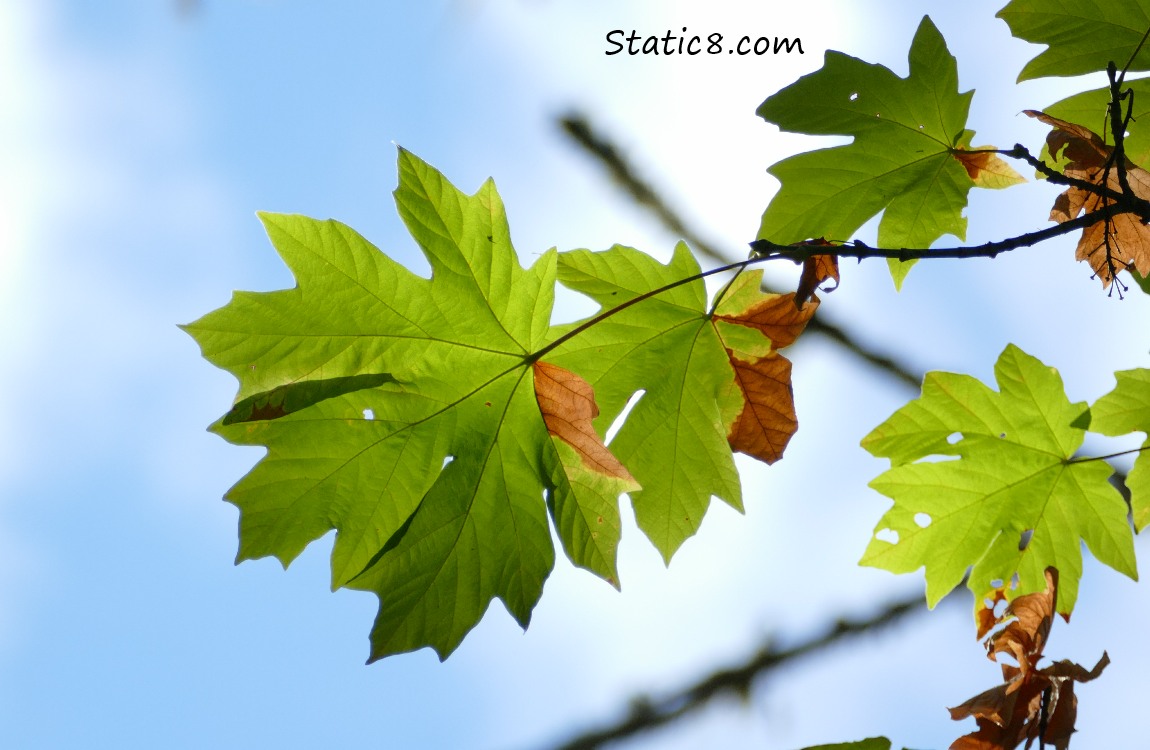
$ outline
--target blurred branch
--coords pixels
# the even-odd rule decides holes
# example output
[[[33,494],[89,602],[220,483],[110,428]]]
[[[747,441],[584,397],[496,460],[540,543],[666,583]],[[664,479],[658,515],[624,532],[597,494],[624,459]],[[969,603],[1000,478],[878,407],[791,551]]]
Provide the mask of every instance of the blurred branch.
[[[656,728],[702,708],[713,699],[723,696],[747,697],[755,681],[774,670],[816,653],[847,638],[877,631],[900,621],[908,615],[927,611],[922,594],[917,594],[912,597],[892,603],[874,616],[864,619],[839,619],[823,634],[789,648],[778,648],[769,640],[748,660],[736,666],[721,669],[694,683],[660,698],[640,697],[632,701],[630,712],[621,721],[588,731],[553,747],[557,750],[593,750]]]
[[[559,124],[568,136],[606,167],[613,179],[639,204],[647,208],[658,217],[668,231],[686,241],[694,250],[716,262],[724,265],[741,259],[746,253],[739,254],[723,252],[686,225],[682,219],[645,180],[640,177],[610,139],[595,130],[591,123],[584,115],[572,113],[560,118]],[[924,373],[899,361],[895,357],[862,344],[839,324],[828,321],[820,312],[807,325],[807,332],[824,336],[852,354],[897,380],[915,389],[919,388]],[[763,291],[778,292],[764,283]]]

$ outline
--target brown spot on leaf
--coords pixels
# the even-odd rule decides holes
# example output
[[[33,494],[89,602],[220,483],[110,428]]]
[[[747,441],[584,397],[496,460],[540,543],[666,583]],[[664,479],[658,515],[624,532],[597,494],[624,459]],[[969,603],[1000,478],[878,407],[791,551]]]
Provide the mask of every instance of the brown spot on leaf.
[[[952,150],[951,154],[965,169],[972,182],[979,188],[1000,189],[1025,181],[1006,161],[996,154],[989,151],[989,147],[981,147],[971,151],[960,148]]]
[[[771,340],[774,349],[780,349],[793,343],[805,328],[818,306],[818,299],[814,298],[800,309],[795,303],[795,294],[782,294],[768,296],[737,316],[725,315],[715,315],[716,319],[721,320],[758,329]]]
[[[580,376],[563,368],[538,360],[533,366],[535,393],[544,422],[551,435],[562,440],[575,449],[587,467],[602,474],[635,482],[628,471],[608,449],[594,429],[592,421],[599,413],[592,387]]]

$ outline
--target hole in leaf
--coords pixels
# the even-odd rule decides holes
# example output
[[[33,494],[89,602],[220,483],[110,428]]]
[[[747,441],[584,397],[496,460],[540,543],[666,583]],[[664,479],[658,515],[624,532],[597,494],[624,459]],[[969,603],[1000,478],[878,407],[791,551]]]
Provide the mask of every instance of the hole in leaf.
[[[889,528],[885,528],[875,533],[875,538],[881,541],[887,542],[891,544],[897,544],[899,540],[899,536],[897,532]]]
[[[446,468],[448,464],[454,461],[454,456],[449,455],[444,458],[443,463],[441,469]]]
[[[1020,579],[1018,572],[1016,572],[1012,575],[1010,589],[1017,589],[1019,585]]]
[[[1004,596],[1000,594],[994,598],[985,598],[983,602],[985,608],[989,610],[996,621],[1001,620],[1008,603]]]
[[[956,444],[963,439],[963,434],[960,432],[954,432],[947,437],[947,442],[952,445]]]
[[[1005,439],[1006,437],[1006,433],[1004,432],[1002,433],[1000,433],[999,438],[1001,439]]]
[[[849,99],[851,101],[856,101],[859,97],[859,96],[858,92],[854,92],[850,94]]]
[[[918,129],[923,130],[925,126],[922,124],[921,123],[918,127]]]
[[[363,411],[363,419],[370,421],[374,419],[374,414],[373,410],[369,408],[365,408]]]
[[[1003,579],[994,579],[990,581],[990,586],[995,589],[1003,588]]]
[[[639,401],[645,394],[645,390],[639,390],[634,393],[606,431],[604,438],[604,443],[609,446],[615,436],[626,420],[631,411]]]
[[[920,512],[915,514],[914,519],[915,523],[921,528],[925,529],[931,525],[932,519],[928,514]]]
[[[1019,552],[1025,550],[1028,546],[1033,536],[1034,529],[1028,529],[1021,532],[1018,548]]]

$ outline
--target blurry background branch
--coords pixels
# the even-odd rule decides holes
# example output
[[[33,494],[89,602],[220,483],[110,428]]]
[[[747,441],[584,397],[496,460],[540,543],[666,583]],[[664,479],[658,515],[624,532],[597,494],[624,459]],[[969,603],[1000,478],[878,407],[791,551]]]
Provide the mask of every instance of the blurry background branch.
[[[724,697],[746,698],[754,686],[754,682],[771,672],[803,657],[811,655],[851,637],[874,632],[903,620],[909,614],[927,611],[922,594],[892,603],[873,616],[863,619],[838,619],[823,634],[788,648],[779,648],[769,640],[749,659],[737,665],[720,669],[690,685],[658,698],[642,697],[633,700],[629,714],[619,721],[581,734],[561,744],[554,746],[555,750],[592,750],[657,728],[698,710],[715,698]]]

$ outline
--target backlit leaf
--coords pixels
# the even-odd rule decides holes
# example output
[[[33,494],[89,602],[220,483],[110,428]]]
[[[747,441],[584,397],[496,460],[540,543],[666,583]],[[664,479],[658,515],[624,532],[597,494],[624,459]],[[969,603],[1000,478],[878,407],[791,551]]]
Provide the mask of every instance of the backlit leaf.
[[[1117,436],[1138,432],[1145,433],[1150,438],[1150,369],[1137,369],[1116,373],[1117,384],[1114,390],[1100,399],[1092,408],[1092,420],[1091,429],[1102,434]],[[1139,532],[1150,523],[1150,439],[1143,441],[1143,450],[1136,459],[1133,468],[1126,478],[1126,484],[1131,493],[1131,508],[1135,527]]]
[[[294,289],[268,293],[237,293],[230,304],[187,327],[208,358],[240,379],[239,404],[212,428],[233,443],[267,446],[269,455],[227,494],[241,511],[239,560],[273,555],[287,565],[312,541],[335,528],[331,584],[373,590],[382,601],[372,636],[372,658],[431,645],[443,658],[454,649],[497,596],[524,627],[555,559],[542,494],[546,489],[572,559],[613,582],[619,511],[607,507],[635,483],[615,465],[605,471],[588,458],[590,448],[559,430],[554,438],[539,403],[530,353],[547,341],[557,254],[545,253],[530,270],[521,268],[512,249],[502,206],[490,181],[474,196],[463,195],[429,166],[402,150],[396,204],[433,268],[432,279],[416,277],[343,225],[295,216],[264,215],[270,238],[300,284]]]
[[[946,233],[965,238],[967,193],[975,184],[956,151],[969,148],[973,132],[965,128],[972,92],[959,93],[957,66],[936,26],[926,16],[917,30],[909,53],[909,76],[903,79],[887,68],[834,51],[827,51],[823,68],[804,77],[765,100],[757,114],[786,131],[815,135],[853,135],[852,144],[795,155],[772,166],[769,171],[782,185],[764,213],[758,236],[783,245],[820,236],[839,242],[849,240],[867,220],[882,211],[877,244],[883,248],[928,247]],[[890,263],[896,286],[901,283],[912,263]]]
[[[1111,471],[1105,461],[1070,461],[1082,443],[1088,412],[1084,403],[1070,404],[1058,373],[1010,344],[994,367],[1000,391],[995,392],[970,376],[934,371],[925,377],[922,396],[904,406],[862,440],[863,447],[876,456],[889,458],[893,467],[871,482],[871,486],[894,501],[894,506],[881,518],[861,563],[903,574],[925,566],[928,604],[934,605],[959,583],[972,565],[968,584],[978,601],[991,589],[1018,581],[1009,598],[1042,590],[1047,566],[1061,573],[1058,611],[1068,613],[1073,609],[1082,568],[1080,544],[1083,540],[1097,559],[1134,579],[1137,574],[1125,503],[1108,481]]]
[[[1012,0],[995,15],[1007,23],[1014,37],[1049,47],[1026,64],[1018,77],[1019,81],[1051,76],[1072,76],[1104,70],[1111,61],[1120,69],[1130,60],[1150,25],[1150,0]],[[1150,70],[1150,47],[1142,46],[1130,69],[1134,71]]]
[[[702,279],[676,287],[610,316],[548,355],[549,360],[566,368],[582,363],[581,371],[594,388],[600,409],[595,428],[604,433],[635,394],[643,394],[610,444],[611,451],[628,467],[643,489],[630,494],[638,524],[668,562],[680,545],[697,531],[713,495],[741,510],[741,491],[731,452],[732,448],[769,462],[777,459],[797,427],[789,378],[790,363],[775,351],[792,342],[817,308],[816,300],[796,310],[793,295],[767,295],[760,292],[761,270],[740,273],[710,314]],[[566,286],[588,296],[608,309],[700,271],[685,244],[679,243],[668,266],[634,249],[617,246],[605,252],[575,251],[560,254],[559,279]],[[558,327],[556,337],[581,324]]]
[[[416,276],[339,222],[263,214],[269,237],[298,282],[292,289],[263,293],[237,292],[229,304],[186,327],[208,359],[240,380],[236,404],[211,429],[233,443],[265,447],[268,455],[226,495],[240,510],[239,560],[275,556],[286,566],[309,544],[335,529],[331,585],[373,591],[381,602],[371,637],[371,659],[429,646],[445,659],[497,597],[525,628],[555,559],[548,514],[569,559],[619,587],[616,559],[621,527],[619,496],[630,492],[641,523],[666,558],[696,529],[712,493],[741,505],[732,449],[774,462],[797,427],[787,363],[776,351],[794,340],[817,307],[817,299],[797,310],[793,295],[764,295],[758,271],[740,274],[708,308],[703,284],[697,264],[683,245],[669,267],[635,250],[542,254],[525,270],[513,250],[503,207],[491,181],[468,197],[432,168],[401,149],[396,200],[402,218],[432,266],[431,278]],[[581,328],[550,325],[557,271],[564,283],[602,302],[611,315]],[[608,449],[601,436],[638,390],[647,393]],[[647,292],[653,297],[619,310],[611,309]]]

